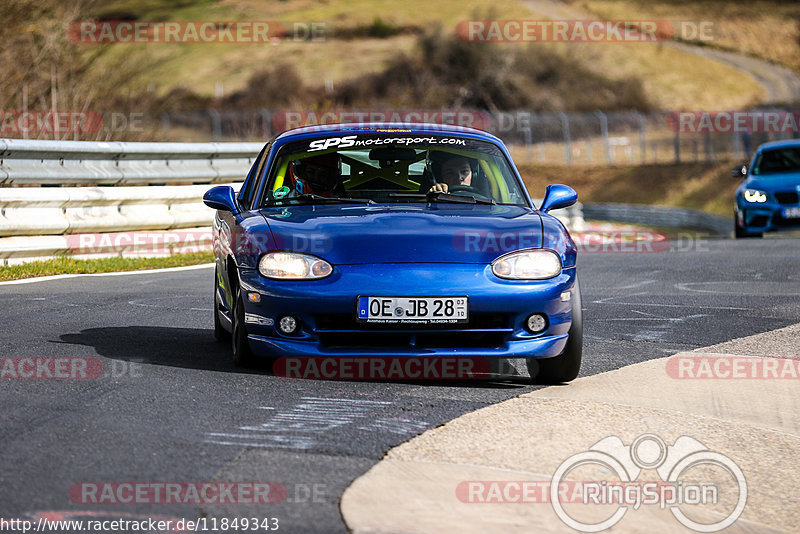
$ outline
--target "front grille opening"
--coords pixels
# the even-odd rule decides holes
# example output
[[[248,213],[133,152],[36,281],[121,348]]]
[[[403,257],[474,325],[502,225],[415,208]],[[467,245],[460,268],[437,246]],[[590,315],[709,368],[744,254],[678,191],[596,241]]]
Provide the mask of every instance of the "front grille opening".
[[[798,196],[798,192],[794,191],[787,192],[779,192],[775,193],[776,200],[782,204],[797,204],[799,200]]]
[[[774,216],[772,221],[773,225],[778,226],[796,226],[800,225],[800,218],[784,218],[779,214]]]
[[[496,332],[454,332],[450,333],[429,333],[417,335],[416,346],[420,348],[464,348],[477,347],[484,348],[501,346],[504,342],[505,333]]]
[[[383,332],[354,332],[341,333],[331,332],[319,333],[320,343],[330,349],[397,349],[406,350],[448,348],[489,348],[504,345],[505,332],[466,332],[429,332],[414,334]]]

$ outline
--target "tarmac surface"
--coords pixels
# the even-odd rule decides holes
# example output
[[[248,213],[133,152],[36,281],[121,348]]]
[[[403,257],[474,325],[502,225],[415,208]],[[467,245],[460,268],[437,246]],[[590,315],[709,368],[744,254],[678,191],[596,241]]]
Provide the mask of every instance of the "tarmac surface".
[[[581,378],[570,385],[546,389],[529,384],[521,361],[505,362],[500,373],[481,381],[292,380],[276,377],[266,368],[242,371],[231,364],[229,347],[213,340],[211,308],[212,268],[124,275],[84,276],[0,286],[2,365],[24,358],[81,358],[100,365],[101,375],[87,379],[3,379],[0,383],[0,518],[36,518],[48,514],[74,517],[277,518],[284,532],[346,532],[339,501],[344,491],[396,446],[454,419],[453,427],[472,425],[481,441],[480,409],[526,394],[534,394],[511,401],[513,408],[490,443],[481,442],[475,469],[529,470],[546,477],[567,457],[616,432],[626,445],[645,431],[657,433],[670,445],[680,433],[694,437],[712,450],[731,454],[750,478],[750,462],[773,462],[777,475],[792,475],[793,463],[782,460],[797,450],[791,415],[765,405],[772,419],[728,419],[730,412],[756,409],[756,402],[734,404],[725,396],[702,400],[723,415],[689,412],[699,422],[688,425],[671,390],[658,390],[627,374],[639,368],[658,374],[658,359],[793,325],[800,316],[799,240],[782,238],[758,240],[674,240],[656,252],[603,252],[579,255],[586,338]],[[224,482],[276,482],[287,490],[282,502],[266,504],[131,502],[95,502],[80,491],[86,484]],[[444,442],[438,456],[422,449],[411,458],[449,462],[463,453],[456,443]],[[772,381],[759,386],[765,404],[792,381]],[[769,523],[748,505],[739,521],[785,528],[784,522]],[[486,480],[483,470],[470,475],[457,465],[448,481]],[[653,405],[632,402],[626,394],[639,388],[653,392]],[[396,484],[384,497],[404,511],[400,472]],[[483,519],[503,520],[515,505],[503,504],[497,513],[483,507]],[[784,430],[770,430],[781,443],[763,439],[764,429],[779,422]],[[611,380],[599,404],[596,397],[602,380]],[[702,383],[675,380],[674,387]],[[619,525],[632,523],[634,514],[628,514]],[[741,436],[736,454],[728,449]],[[452,497],[455,486],[445,485],[445,493]],[[600,374],[623,369],[610,379]],[[746,391],[747,381],[733,381]],[[535,418],[525,406],[535,405]],[[658,388],[671,383],[662,377]]]

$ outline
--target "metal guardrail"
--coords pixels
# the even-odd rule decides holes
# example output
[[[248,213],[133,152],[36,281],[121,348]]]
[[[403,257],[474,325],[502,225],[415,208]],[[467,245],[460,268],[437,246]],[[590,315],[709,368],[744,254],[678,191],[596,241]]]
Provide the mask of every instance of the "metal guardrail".
[[[129,254],[131,240],[136,232],[169,231],[172,239],[178,229],[193,229],[194,237],[202,236],[213,220],[213,212],[203,205],[202,196],[212,184],[242,181],[263,144],[259,143],[130,143],[0,139],[0,264],[16,263],[68,253],[94,257]],[[553,212],[572,230],[582,230],[583,216],[580,204]],[[74,245],[84,243],[94,243],[88,255]],[[12,186],[65,185],[69,187],[14,187]],[[111,232],[127,232],[126,236],[111,236]],[[83,239],[89,232],[95,235],[90,241]],[[101,185],[115,185],[119,187],[97,187]],[[193,185],[165,185],[161,184],[197,184]]]
[[[214,213],[202,203],[202,197],[208,189],[208,185],[151,187],[145,186],[124,187],[0,188],[0,236],[41,235],[56,235],[86,232],[101,232],[147,230],[163,230],[211,225]]]
[[[0,185],[127,185],[220,183],[242,180],[264,143],[163,143],[60,141],[13,139],[0,139]]]
[[[588,203],[583,206],[583,215],[588,219],[629,223],[668,228],[692,229],[709,232],[715,235],[725,237],[730,235],[733,230],[733,218],[721,216],[690,209],[659,206],[617,203]]]

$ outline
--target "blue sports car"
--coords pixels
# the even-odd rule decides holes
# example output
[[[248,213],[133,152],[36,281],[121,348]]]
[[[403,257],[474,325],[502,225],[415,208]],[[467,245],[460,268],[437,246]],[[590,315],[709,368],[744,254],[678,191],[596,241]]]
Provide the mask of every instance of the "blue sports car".
[[[788,229],[800,229],[800,139],[764,143],[757,148],[749,167],[745,165],[733,168],[733,177],[745,177],[736,192],[735,223],[735,234],[736,238],[751,237],[762,237],[764,232]]]
[[[341,124],[290,130],[271,140],[260,153],[237,195],[228,185],[211,188],[204,197],[205,204],[217,210],[213,226],[216,273],[214,286],[215,334],[219,340],[231,338],[234,363],[245,366],[256,358],[307,357],[481,357],[526,358],[532,379],[542,383],[568,382],[578,375],[582,353],[581,295],[576,272],[576,247],[564,225],[546,212],[575,204],[578,195],[567,185],[548,185],[542,204],[536,209],[504,144],[495,136],[469,128],[423,124]]]

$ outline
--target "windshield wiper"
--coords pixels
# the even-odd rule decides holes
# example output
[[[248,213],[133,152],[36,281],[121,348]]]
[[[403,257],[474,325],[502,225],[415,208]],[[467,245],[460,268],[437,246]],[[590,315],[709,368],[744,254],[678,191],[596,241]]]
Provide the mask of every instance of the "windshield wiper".
[[[484,199],[476,197],[472,195],[464,194],[453,194],[440,191],[434,191],[426,194],[420,193],[389,193],[389,198],[405,198],[422,200],[426,200],[430,202],[445,202],[471,204],[481,204],[496,205],[495,201],[491,199]]]
[[[293,197],[280,199],[280,201],[289,200],[309,201],[313,202],[320,201],[327,201],[348,203],[367,204],[372,204],[376,203],[372,199],[356,198],[334,197],[330,197],[307,193]]]

